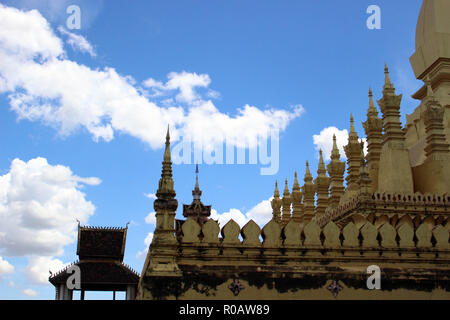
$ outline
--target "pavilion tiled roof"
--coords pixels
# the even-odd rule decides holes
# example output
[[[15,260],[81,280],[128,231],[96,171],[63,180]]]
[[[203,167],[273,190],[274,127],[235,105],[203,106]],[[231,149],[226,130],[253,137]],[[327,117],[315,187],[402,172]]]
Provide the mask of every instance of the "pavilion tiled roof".
[[[126,237],[127,228],[115,228],[93,227],[82,227],[80,226],[78,230],[78,237],[77,254],[80,258],[80,260],[86,259],[99,258],[105,259],[106,258],[122,261],[124,256]]]

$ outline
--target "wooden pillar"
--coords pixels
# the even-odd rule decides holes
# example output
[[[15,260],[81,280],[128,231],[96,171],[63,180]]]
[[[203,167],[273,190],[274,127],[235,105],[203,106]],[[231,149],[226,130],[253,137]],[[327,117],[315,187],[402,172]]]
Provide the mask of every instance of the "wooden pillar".
[[[127,286],[126,295],[126,300],[135,300],[136,296],[136,287],[133,285],[129,285]]]
[[[58,300],[72,300],[73,296],[73,290],[69,290],[68,287],[64,284],[60,284],[56,298]]]

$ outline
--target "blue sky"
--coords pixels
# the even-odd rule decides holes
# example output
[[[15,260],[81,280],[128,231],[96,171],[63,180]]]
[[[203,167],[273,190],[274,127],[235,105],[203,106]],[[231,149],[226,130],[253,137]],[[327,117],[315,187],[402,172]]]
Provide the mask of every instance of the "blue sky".
[[[18,65],[15,70],[0,60],[0,216],[11,229],[0,227],[0,299],[54,299],[54,290],[43,275],[50,269],[76,260],[75,218],[84,219],[83,224],[98,226],[124,226],[129,222],[125,262],[140,272],[144,261],[146,245],[144,241],[154,229],[152,222],[153,201],[161,171],[165,128],[170,122],[175,142],[190,133],[196,139],[208,139],[224,132],[233,135],[236,144],[269,128],[279,128],[279,171],[273,175],[260,175],[261,164],[200,165],[200,184],[203,203],[212,205],[216,218],[254,219],[261,224],[270,217],[269,202],[276,180],[283,182],[287,177],[292,188],[294,170],[298,172],[302,184],[306,159],[310,161],[312,173],[317,171],[318,148],[330,148],[331,138],[322,143],[327,128],[335,127],[340,138],[344,139],[353,112],[359,137],[365,137],[361,124],[367,111],[369,85],[373,89],[375,98],[379,99],[384,79],[383,64],[388,63],[395,88],[405,96],[402,105],[402,121],[418,104],[410,97],[422,84],[414,79],[409,60],[414,51],[415,28],[421,4],[420,0],[374,1],[215,1],[98,1],[1,1],[0,11],[3,20],[0,24],[7,33],[0,33],[0,53]],[[192,202],[195,164],[174,165],[173,171],[180,216],[182,204]],[[374,4],[381,8],[381,30],[369,30],[366,25],[368,7]],[[68,29],[66,8],[73,3],[81,8],[81,29]],[[57,240],[32,246],[32,240],[14,243],[13,239],[49,236]],[[28,34],[20,33],[19,27],[30,24]],[[30,217],[43,224],[34,224],[22,220]],[[36,40],[37,47],[24,37],[28,36]],[[44,209],[53,204],[50,214]],[[29,179],[34,183],[24,183],[21,179]]]

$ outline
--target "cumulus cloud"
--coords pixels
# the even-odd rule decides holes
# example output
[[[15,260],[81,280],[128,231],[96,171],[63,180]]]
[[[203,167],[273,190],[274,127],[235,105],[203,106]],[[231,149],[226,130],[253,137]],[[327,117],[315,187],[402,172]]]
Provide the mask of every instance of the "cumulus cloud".
[[[10,274],[14,273],[15,269],[13,265],[11,265],[8,261],[4,259],[0,256],[0,280],[3,275]]]
[[[343,148],[348,142],[348,132],[346,129],[340,130],[337,128],[332,126],[323,129],[318,135],[313,135],[313,142],[316,147],[316,150],[323,150],[324,161],[330,160],[331,153],[333,146],[333,135],[336,135],[336,142],[342,159],[347,159]]]
[[[85,185],[97,185],[102,181],[96,177],[83,178],[76,175],[66,166],[49,164],[45,158],[35,158],[26,162],[19,159],[14,159],[11,164],[9,172],[0,177],[0,253],[5,256],[12,257],[26,257],[29,263],[23,271],[26,279],[33,284],[48,284],[49,271],[55,272],[63,268],[66,264],[54,257],[63,254],[65,246],[74,242],[77,236],[77,218],[81,223],[86,224],[90,216],[94,214],[95,207],[91,202],[86,200],[86,195],[80,191]],[[8,262],[0,258],[0,274],[13,270]]]
[[[34,290],[29,288],[24,290],[23,289],[23,294],[27,295],[25,296],[34,297],[38,295],[38,293]]]
[[[336,135],[336,142],[341,156],[341,160],[347,159],[344,149],[344,147],[348,142],[348,137],[349,133],[346,129],[340,130],[337,128],[332,126],[323,129],[318,135],[313,135],[313,142],[317,151],[322,150],[324,159],[326,161],[330,160],[331,153],[333,146],[333,135]],[[365,142],[364,154],[367,154],[367,147],[366,138],[359,137]]]
[[[246,212],[242,212],[241,210],[233,208],[223,213],[219,213],[214,209],[211,210],[211,219],[217,220],[221,228],[231,219],[237,222],[242,228],[248,221],[253,220],[261,227],[268,223],[272,217],[272,208],[270,202],[272,199],[271,197],[270,199],[262,201],[256,205]]]
[[[94,212],[95,208],[93,204],[85,199],[85,194],[80,191],[83,182],[99,182],[98,178],[83,179],[73,174],[70,168],[60,165],[50,165],[45,158],[36,158],[25,162],[19,159],[13,159],[8,173],[0,177],[0,235],[0,251],[8,256],[39,255],[45,255],[49,256],[62,254],[64,246],[74,241],[76,237],[76,218],[84,224]]]
[[[175,90],[180,92],[174,97],[178,102],[189,103],[200,99],[200,96],[195,90],[196,87],[207,88],[211,82],[209,75],[205,74],[190,73],[185,71],[180,72],[182,73],[172,72],[168,74],[168,80],[165,84],[152,78],[147,79],[143,83],[144,86],[153,89],[156,95],[167,94]]]
[[[153,193],[152,193],[145,194],[146,197],[150,199],[154,199],[153,200],[157,198],[156,196],[157,195]]]
[[[153,232],[149,232],[146,237],[144,241],[145,245],[145,249],[137,253],[136,258],[141,259],[145,259],[147,255],[149,247],[152,241],[153,237]]]
[[[147,224],[156,225],[156,212],[152,212],[150,213],[146,216],[145,221]]]
[[[166,83],[149,78],[140,85],[130,76],[122,76],[113,68],[95,69],[68,59],[63,42],[53,31],[46,19],[36,10],[24,11],[0,5],[0,91],[7,94],[12,109],[20,119],[39,121],[56,129],[62,135],[68,135],[76,130],[85,129],[95,141],[111,141],[118,132],[130,135],[145,142],[152,148],[159,148],[163,146],[167,124],[171,125],[173,142],[181,137],[193,140],[209,135],[206,145],[221,143],[227,138],[230,144],[255,146],[258,136],[265,136],[272,130],[283,131],[292,120],[299,117],[305,109],[299,105],[286,110],[274,109],[262,110],[249,104],[237,110],[237,114],[231,115],[221,112],[209,98],[218,96],[218,93],[209,89],[211,80],[208,74],[189,73],[185,71],[168,73]],[[80,38],[73,37],[68,31],[63,31],[77,48],[89,51],[90,46]],[[153,95],[146,94],[146,89],[154,91]],[[202,94],[199,89],[207,92]]]
[[[50,274],[49,271],[53,273],[57,272],[61,270],[68,265],[68,263],[64,263],[58,259],[55,259],[51,257],[41,256],[34,256],[29,258],[27,266],[24,271],[26,277],[29,282],[35,284],[40,285],[44,285],[48,284],[48,279]]]
[[[63,27],[61,26],[57,28],[59,32],[64,35],[67,36],[67,43],[75,50],[77,50],[84,53],[87,53],[93,57],[97,56],[93,47],[86,38],[80,35],[68,31]]]

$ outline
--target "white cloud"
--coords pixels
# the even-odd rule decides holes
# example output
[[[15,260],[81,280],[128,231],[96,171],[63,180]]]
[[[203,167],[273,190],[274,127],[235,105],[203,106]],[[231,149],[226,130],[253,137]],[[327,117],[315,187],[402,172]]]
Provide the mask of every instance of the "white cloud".
[[[34,256],[29,258],[27,266],[24,271],[25,275],[29,282],[40,285],[44,285],[48,284],[48,279],[50,275],[50,271],[53,273],[57,272],[61,270],[68,265],[68,263],[64,263],[58,259],[55,259],[51,257],[43,257],[45,256],[34,257]]]
[[[313,141],[316,147],[316,150],[323,150],[324,161],[330,160],[330,157],[333,146],[333,135],[336,135],[336,142],[342,159],[347,159],[343,148],[348,142],[348,132],[346,129],[340,130],[337,128],[332,126],[323,129],[318,135],[313,135]]]
[[[38,295],[38,293],[34,290],[29,288],[24,290],[23,289],[23,294],[27,295],[25,296],[34,297]]]
[[[322,150],[323,152],[324,161],[330,160],[331,153],[333,146],[333,135],[336,135],[336,141],[340,154],[342,160],[346,160],[347,158],[344,150],[344,146],[348,144],[348,132],[346,129],[340,130],[335,127],[332,126],[325,128],[317,135],[313,135],[313,142],[317,151]],[[363,140],[365,143],[364,153],[367,154],[367,147],[366,138],[359,137],[359,140]]]
[[[55,272],[63,268],[66,264],[53,257],[63,254],[65,246],[74,242],[77,236],[77,218],[81,223],[86,224],[90,216],[94,214],[95,208],[93,204],[85,199],[86,195],[79,190],[85,185],[98,185],[101,181],[96,177],[83,178],[73,174],[69,167],[58,165],[50,165],[45,158],[36,158],[25,162],[19,159],[14,159],[11,164],[9,172],[4,175],[0,176],[0,236],[0,253],[7,256],[28,258],[28,264],[24,271],[26,279],[33,284],[48,284],[49,270]],[[7,262],[0,260],[0,275],[2,269],[11,270]]]
[[[138,252],[136,256],[136,258],[140,259],[142,260],[146,258],[150,244],[151,244],[153,237],[153,232],[149,232],[146,237],[144,241],[145,245],[146,246],[144,250]]]
[[[145,221],[147,224],[156,225],[156,212],[152,212],[150,213],[146,216]]]
[[[253,207],[245,213],[238,209],[233,208],[228,211],[223,213],[219,213],[214,209],[211,210],[211,219],[217,220],[221,228],[231,219],[232,219],[239,224],[241,228],[245,225],[248,221],[253,220],[261,227],[268,223],[272,218],[272,208],[270,202],[272,198],[268,199],[269,200],[264,200]]]
[[[218,221],[221,228],[229,221],[232,219],[236,222],[242,227],[249,221],[248,217],[243,213],[239,210],[233,208],[228,211],[220,214],[214,209],[211,210],[211,214],[210,218]]]
[[[62,254],[64,246],[73,242],[76,238],[77,219],[83,223],[87,222],[89,217],[94,213],[95,208],[93,204],[85,199],[85,194],[80,191],[83,182],[99,182],[98,178],[81,178],[73,174],[70,168],[60,165],[50,165],[45,158],[36,158],[25,162],[19,159],[14,159],[11,164],[10,171],[6,174],[0,177],[0,235],[0,251],[9,256],[38,255],[52,256]]]
[[[145,194],[146,197],[150,199],[154,199],[153,200],[157,198],[156,196],[157,195],[153,193],[152,193]]]
[[[89,54],[93,57],[97,56],[93,47],[87,40],[87,39],[80,35],[67,31],[64,27],[60,26],[59,28],[58,26],[58,31],[67,36],[67,42],[74,50],[78,50],[84,53],[88,53]]]
[[[90,133],[95,141],[111,141],[117,132],[128,134],[147,143],[153,148],[163,147],[167,124],[171,124],[172,142],[182,137],[193,140],[208,136],[204,144],[223,144],[225,138],[229,138],[229,144],[255,146],[258,136],[266,136],[271,129],[282,131],[294,119],[300,116],[304,110],[302,106],[295,106],[289,110],[271,109],[263,110],[248,104],[237,110],[237,114],[233,116],[221,112],[208,98],[218,95],[208,88],[211,82],[209,75],[184,72],[171,72],[166,83],[150,79],[143,82],[146,86],[160,91],[164,99],[151,101],[142,88],[138,86],[132,77],[120,75],[114,68],[94,69],[68,59],[61,40],[53,31],[46,20],[35,10],[26,12],[0,5],[0,90],[7,93],[12,110],[16,113],[19,119],[38,121],[55,128],[62,135],[68,135],[81,128]],[[206,91],[206,100],[197,90]]]
[[[0,280],[3,275],[10,274],[14,273],[15,269],[13,265],[11,265],[8,261],[4,259],[0,256]]]
[[[273,215],[272,210],[271,201],[273,198],[272,196],[269,200],[265,200],[259,203],[248,211],[246,215],[249,219],[253,219],[258,225],[263,226],[266,224],[272,219]]]
[[[165,91],[171,91],[175,90],[179,91],[175,98],[178,102],[186,103],[190,103],[201,98],[199,94],[195,90],[196,87],[207,88],[211,82],[209,75],[205,74],[189,73],[185,71],[179,72],[181,73],[172,72],[168,74],[168,80],[166,84],[165,84],[152,78],[147,79],[143,82],[144,86],[155,90],[155,93],[161,94]]]

